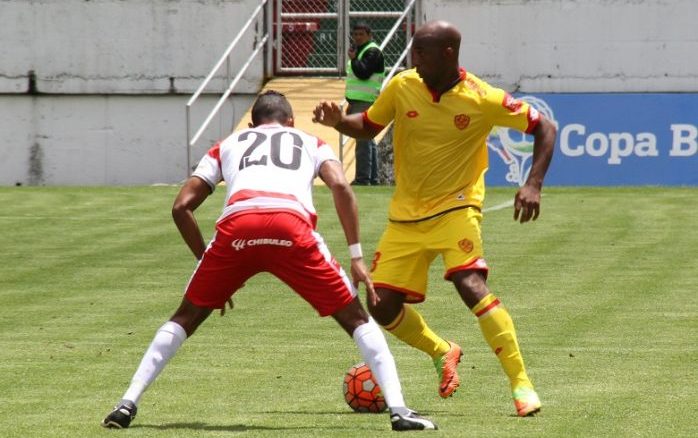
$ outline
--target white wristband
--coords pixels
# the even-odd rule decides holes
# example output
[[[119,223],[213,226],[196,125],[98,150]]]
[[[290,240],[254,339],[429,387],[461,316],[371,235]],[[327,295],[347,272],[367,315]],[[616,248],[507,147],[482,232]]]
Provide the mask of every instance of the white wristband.
[[[359,243],[354,243],[356,244],[349,245],[349,252],[352,259],[361,258],[363,257],[362,252],[361,244]]]

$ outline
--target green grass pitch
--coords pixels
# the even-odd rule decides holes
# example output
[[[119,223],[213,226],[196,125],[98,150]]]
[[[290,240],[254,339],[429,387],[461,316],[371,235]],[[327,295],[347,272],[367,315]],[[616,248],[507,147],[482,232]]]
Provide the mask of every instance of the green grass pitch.
[[[96,188],[58,188],[0,187],[0,437],[202,437],[263,436],[372,437],[391,432],[387,414],[354,414],[343,402],[341,383],[344,371],[361,359],[355,345],[330,318],[320,320],[309,306],[276,279],[264,274],[253,279],[235,296],[236,308],[221,318],[216,312],[188,341],[141,400],[138,416],[128,431],[107,431],[98,424],[121,396],[156,329],[173,313],[195,263],[171,221],[170,208],[178,187]],[[475,319],[460,302],[451,284],[443,281],[440,260],[432,268],[427,301],[419,307],[434,330],[463,346],[462,386],[452,399],[439,400],[435,373],[428,357],[388,336],[408,404],[433,419],[441,428],[432,435],[460,437],[659,437],[696,436],[698,400],[698,188],[545,188],[540,220],[524,225],[512,221],[512,208],[491,209],[513,198],[514,189],[489,189],[483,228],[491,288],[511,311],[529,372],[544,403],[538,418],[516,418],[504,374],[482,338]],[[358,187],[364,252],[371,254],[383,229],[390,192],[388,187]],[[326,188],[315,190],[321,231],[336,257],[346,266],[348,252]],[[223,203],[221,189],[198,210],[199,222],[207,238]]]

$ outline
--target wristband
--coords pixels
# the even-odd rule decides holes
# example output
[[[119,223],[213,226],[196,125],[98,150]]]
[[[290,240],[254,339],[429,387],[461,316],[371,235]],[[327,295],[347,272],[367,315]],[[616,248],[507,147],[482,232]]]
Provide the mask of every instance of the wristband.
[[[362,252],[361,244],[359,243],[354,243],[356,244],[349,245],[349,252],[352,259],[361,258],[363,257]]]

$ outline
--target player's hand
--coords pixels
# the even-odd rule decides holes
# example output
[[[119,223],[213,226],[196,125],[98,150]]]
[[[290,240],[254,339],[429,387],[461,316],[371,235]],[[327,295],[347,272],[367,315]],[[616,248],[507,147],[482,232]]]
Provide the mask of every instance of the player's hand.
[[[368,270],[365,265],[362,258],[353,258],[351,261],[351,274],[354,287],[358,289],[360,281],[365,284],[367,293],[367,301],[375,306],[380,300],[374,289],[373,283]]]
[[[313,112],[314,116],[312,120],[316,123],[335,128],[339,124],[343,116],[341,108],[334,102],[321,101],[316,107]]]
[[[353,60],[356,56],[356,51],[354,47],[350,47],[348,51],[348,57]]]
[[[538,218],[540,210],[540,197],[541,199],[540,189],[532,185],[525,184],[516,192],[514,203],[514,220],[519,220],[521,224],[527,222],[530,220],[535,220]]]
[[[227,299],[227,304],[230,308],[230,310],[233,310],[234,308],[234,303],[231,297]],[[224,304],[224,305],[220,310],[220,316],[224,316],[226,311],[226,304]]]

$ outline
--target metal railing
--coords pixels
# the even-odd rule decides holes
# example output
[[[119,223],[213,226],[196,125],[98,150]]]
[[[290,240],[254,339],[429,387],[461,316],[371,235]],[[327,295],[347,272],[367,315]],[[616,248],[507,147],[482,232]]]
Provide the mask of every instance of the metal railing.
[[[250,17],[204,80],[186,104],[187,168],[187,178],[191,175],[192,170],[191,159],[192,148],[200,138],[214,117],[228,98],[262,48],[266,46],[266,53],[264,66],[266,78],[270,75],[271,57],[272,52],[271,46],[270,30],[272,26],[271,21],[272,15],[270,10],[271,0],[262,0],[252,13]],[[229,85],[194,135],[191,136],[192,125],[191,116],[191,108],[201,95],[206,87],[225,63],[227,69],[226,78]],[[238,43],[261,14],[264,14],[264,24],[261,36],[255,39],[255,48],[234,78],[230,79],[230,67],[231,55]],[[258,31],[257,26],[254,31]]]
[[[405,59],[408,68],[411,67],[411,59],[407,56],[411,49],[413,41],[413,23],[417,28],[421,23],[422,19],[421,8],[421,4],[419,0],[410,0],[406,5],[404,10],[398,16],[397,20],[380,45],[380,49],[384,50],[387,45],[396,34],[402,22],[405,21],[406,40],[407,42],[404,49],[392,67],[382,83],[381,90],[387,85],[394,75],[398,73]],[[344,163],[344,153],[345,145],[353,139],[341,133],[339,135],[339,149],[340,161]],[[343,100],[339,107],[343,110],[347,102]],[[414,24],[412,18],[412,13],[414,9]]]
[[[403,64],[411,46],[414,27],[422,21],[421,0],[406,0],[404,10],[392,11],[349,11],[350,0],[337,0],[339,14],[331,12],[300,13],[296,12],[283,12],[283,2],[279,0],[260,0],[259,4],[215,65],[188,101],[186,105],[186,132],[187,178],[192,174],[192,149],[199,140],[215,116],[229,97],[261,50],[265,48],[264,65],[264,80],[273,75],[272,69],[275,61],[278,72],[306,73],[330,70],[336,73],[343,73],[346,66],[345,60],[348,38],[338,36],[346,35],[350,18],[396,18],[396,21],[380,45],[382,51],[398,34],[398,30],[404,22],[406,46],[386,77],[383,88]],[[337,18],[338,37],[336,42],[337,60],[336,66],[331,68],[284,68],[280,57],[283,51],[281,45],[284,19],[312,18]],[[225,64],[226,68],[226,87],[218,101],[192,136],[192,107],[199,99],[207,87]],[[252,53],[247,58],[235,77],[231,79],[230,65],[234,49],[254,24],[255,35]],[[349,138],[340,134],[339,145],[340,160],[344,161],[344,146]],[[274,47],[276,47],[276,59],[274,59]],[[410,67],[409,57],[405,64]],[[263,24],[259,27],[260,17]]]

